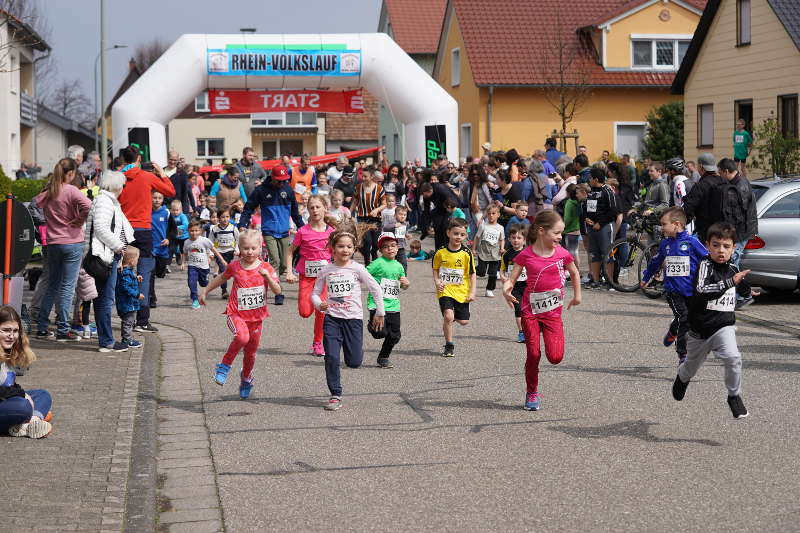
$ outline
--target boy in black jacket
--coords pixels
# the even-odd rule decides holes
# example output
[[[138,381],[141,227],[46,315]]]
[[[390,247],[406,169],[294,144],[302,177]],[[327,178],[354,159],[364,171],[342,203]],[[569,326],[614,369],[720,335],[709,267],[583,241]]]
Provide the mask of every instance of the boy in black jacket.
[[[741,271],[729,261],[735,248],[736,228],[729,223],[715,223],[708,229],[706,246],[710,255],[698,264],[693,296],[689,299],[689,334],[687,338],[687,358],[680,365],[672,390],[673,396],[678,402],[683,399],[690,380],[698,372],[710,351],[724,362],[725,384],[728,391],[728,403],[735,419],[745,418],[749,414],[741,399],[741,355],[738,349],[735,332],[735,308],[737,291],[741,296],[748,298],[751,294],[751,287],[744,278],[750,271]]]

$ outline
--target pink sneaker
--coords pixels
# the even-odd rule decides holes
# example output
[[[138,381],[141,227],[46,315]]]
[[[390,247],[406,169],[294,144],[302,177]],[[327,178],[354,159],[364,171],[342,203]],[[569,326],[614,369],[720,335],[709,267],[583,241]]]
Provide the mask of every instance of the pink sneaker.
[[[312,347],[312,353],[314,356],[321,357],[325,355],[325,353],[323,345],[321,342],[313,342]]]

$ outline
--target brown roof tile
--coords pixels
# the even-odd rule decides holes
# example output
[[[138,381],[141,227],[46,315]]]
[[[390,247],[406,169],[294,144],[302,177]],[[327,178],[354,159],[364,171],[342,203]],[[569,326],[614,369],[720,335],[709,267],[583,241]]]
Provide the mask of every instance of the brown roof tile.
[[[388,13],[394,39],[406,53],[419,53],[436,54],[439,37],[442,30],[442,24],[447,0],[384,0]]]

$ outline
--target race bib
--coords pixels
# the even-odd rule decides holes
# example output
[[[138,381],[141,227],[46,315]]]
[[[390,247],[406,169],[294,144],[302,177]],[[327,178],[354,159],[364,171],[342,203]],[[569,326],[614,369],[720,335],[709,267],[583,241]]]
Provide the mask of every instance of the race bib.
[[[223,234],[218,234],[217,237],[217,244],[216,242],[217,247],[223,247],[221,248],[232,247],[234,244],[234,237],[232,233],[227,233]]]
[[[206,253],[203,251],[190,251],[187,257],[187,261],[189,265],[197,267],[202,267],[205,263],[204,258],[206,257]]]
[[[707,302],[707,309],[710,310],[724,312],[732,312],[735,310],[736,298],[736,287],[731,287],[720,298]]]
[[[406,231],[407,227],[406,225],[397,225],[394,230],[394,234],[397,239],[404,239],[406,235]]]
[[[439,269],[439,279],[446,285],[459,285],[463,283],[464,276],[463,269],[449,268],[443,267]]]
[[[329,263],[325,260],[310,261],[306,260],[304,265],[305,271],[305,277],[313,278],[317,277],[321,269]]]
[[[534,314],[538,314],[548,312],[558,308],[563,305],[562,295],[560,290],[552,290],[554,291],[538,292],[530,292],[530,301],[531,309]]]
[[[300,195],[301,195],[306,192],[307,189],[306,186],[300,183],[297,183],[294,187],[294,192]]]
[[[590,213],[595,213],[597,210],[597,206],[598,200],[594,199],[587,199],[587,212]]]
[[[327,282],[327,286],[329,298],[346,298],[352,296],[355,288],[353,277],[351,275],[342,273],[335,273],[328,276]]]
[[[237,307],[240,311],[256,309],[265,306],[265,296],[264,285],[259,286],[244,288],[241,287],[237,289]]]
[[[738,144],[744,144],[744,136],[742,135],[736,135],[735,138],[734,142]]]
[[[500,238],[500,232],[495,230],[488,230],[483,232],[483,239],[492,246],[498,243]]]
[[[690,258],[687,256],[667,256],[665,263],[665,273],[667,277],[684,277],[690,275]]]
[[[400,289],[400,281],[383,278],[380,284],[384,299],[399,299]]]
[[[523,282],[527,281],[527,273],[526,268],[523,267],[519,276],[517,280],[517,282]],[[510,277],[513,271],[514,265],[512,264],[508,265],[507,274]]]

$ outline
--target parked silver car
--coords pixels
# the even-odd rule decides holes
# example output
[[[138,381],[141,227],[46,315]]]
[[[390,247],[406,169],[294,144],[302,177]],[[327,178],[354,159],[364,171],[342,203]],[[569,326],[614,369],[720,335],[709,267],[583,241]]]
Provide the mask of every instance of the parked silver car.
[[[800,271],[800,179],[794,178],[778,179],[768,178],[750,182],[757,201],[756,206],[758,218],[758,235],[748,242],[741,261],[741,268],[751,270],[748,280],[751,284],[775,291],[794,291],[798,286],[798,275]]]

